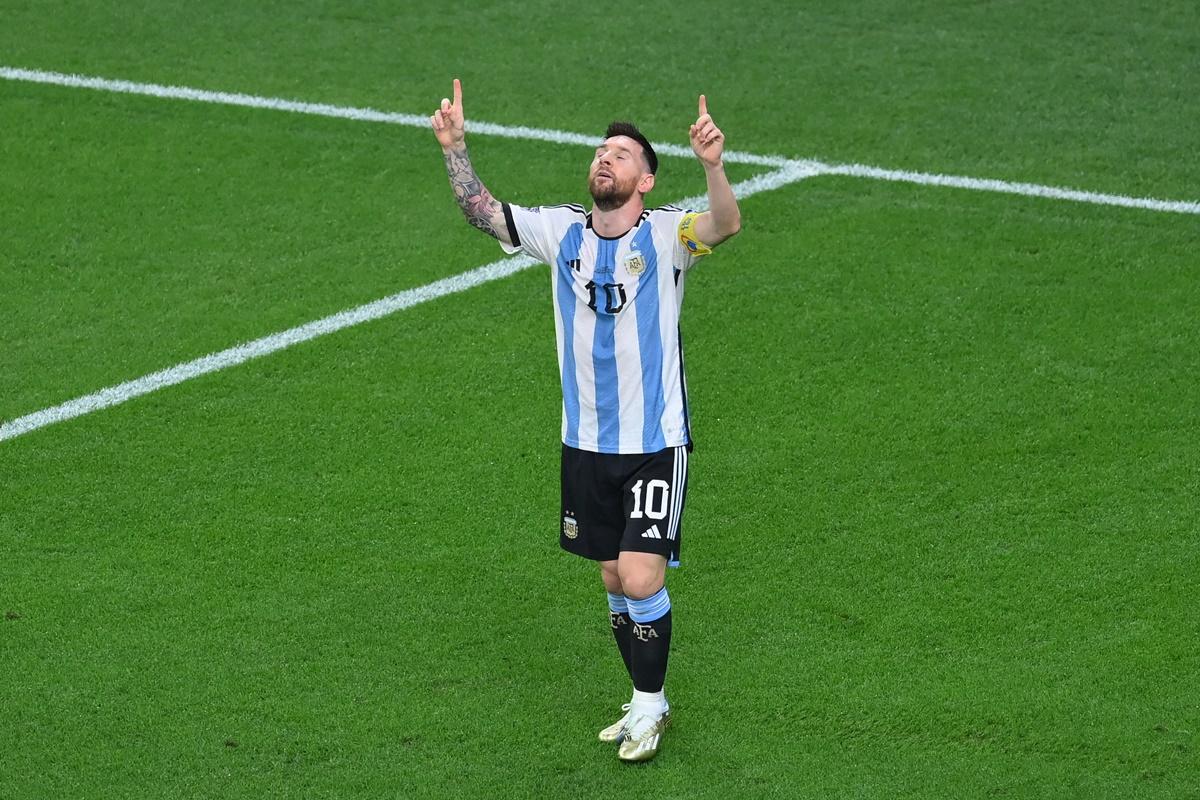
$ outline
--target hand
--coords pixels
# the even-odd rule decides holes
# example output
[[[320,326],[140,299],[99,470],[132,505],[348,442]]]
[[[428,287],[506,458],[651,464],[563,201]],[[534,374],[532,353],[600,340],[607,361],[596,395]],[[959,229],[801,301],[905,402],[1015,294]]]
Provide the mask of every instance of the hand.
[[[446,98],[442,99],[440,108],[430,118],[437,139],[444,150],[461,147],[465,140],[465,125],[462,102],[462,91],[460,79],[454,78],[453,83],[453,102]]]
[[[690,138],[693,151],[705,166],[720,166],[724,145],[724,134],[717,128],[707,110],[706,95],[699,95],[699,116],[695,123],[690,126]]]

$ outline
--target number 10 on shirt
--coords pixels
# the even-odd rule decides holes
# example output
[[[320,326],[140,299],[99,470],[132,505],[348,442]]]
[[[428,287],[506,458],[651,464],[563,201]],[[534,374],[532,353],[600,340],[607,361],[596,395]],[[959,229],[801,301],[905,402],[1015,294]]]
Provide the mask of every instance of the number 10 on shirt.
[[[616,315],[624,306],[627,300],[623,284],[617,283],[606,283],[601,286],[606,294],[605,313]],[[598,284],[589,280],[585,287],[589,291],[590,297],[588,305],[593,311],[597,311],[597,292]]]

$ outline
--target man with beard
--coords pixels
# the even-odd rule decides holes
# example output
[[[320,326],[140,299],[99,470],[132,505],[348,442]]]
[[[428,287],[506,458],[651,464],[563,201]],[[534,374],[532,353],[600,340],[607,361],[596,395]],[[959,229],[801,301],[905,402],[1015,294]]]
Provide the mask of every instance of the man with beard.
[[[654,187],[658,161],[650,142],[630,123],[614,122],[597,148],[587,176],[593,211],[571,204],[525,208],[496,200],[475,173],[466,149],[461,83],[455,78],[453,94],[431,117],[458,204],[469,222],[499,240],[506,253],[522,251],[550,265],[563,399],[560,545],[568,551],[598,562],[608,597],[611,627],[634,689],[622,718],[599,733],[601,741],[617,742],[621,761],[644,761],[656,756],[671,713],[663,690],[671,633],[671,602],[665,586],[666,566],[678,566],[691,440],[678,324],[685,274],[703,255],[740,230],[740,213],[722,164],[724,137],[707,112],[705,96],[699,98],[699,117],[690,128],[691,145],[706,174],[710,211],[698,213],[670,206],[647,210],[643,199]]]

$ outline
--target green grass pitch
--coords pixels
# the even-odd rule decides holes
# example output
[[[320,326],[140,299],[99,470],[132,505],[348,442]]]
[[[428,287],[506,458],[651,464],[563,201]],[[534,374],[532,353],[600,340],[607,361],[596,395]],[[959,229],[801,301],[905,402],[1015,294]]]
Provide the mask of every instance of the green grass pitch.
[[[745,199],[745,231],[692,274],[683,316],[695,437],[683,567],[669,576],[677,624],[668,685],[676,719],[657,761],[631,769],[594,738],[628,695],[595,568],[557,550],[559,396],[546,272],[542,266],[0,444],[0,798],[1200,798],[1200,632],[1195,599],[1200,563],[1200,217],[824,175]],[[631,117],[655,140],[684,143],[700,91],[735,150],[1180,200],[1200,200],[1200,21],[1194,4],[868,2],[839,9],[779,2],[650,4],[296,2],[251,4],[0,2],[0,65],[426,114],[461,76],[468,119],[585,132]],[[499,247],[460,220],[430,131],[0,80],[0,421],[497,260]],[[586,148],[473,135],[469,140],[479,173],[498,196],[525,204],[585,200]],[[667,202],[703,191],[698,165],[670,157],[651,200]],[[735,181],[763,170],[734,164]]]

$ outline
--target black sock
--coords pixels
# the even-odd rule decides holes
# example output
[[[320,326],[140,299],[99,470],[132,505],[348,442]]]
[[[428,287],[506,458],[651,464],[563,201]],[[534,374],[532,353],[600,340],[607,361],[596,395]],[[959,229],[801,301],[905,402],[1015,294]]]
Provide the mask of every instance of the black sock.
[[[632,645],[632,622],[627,612],[615,612],[610,610],[610,620],[613,633],[615,639],[627,672],[632,677],[631,649]]]
[[[628,600],[632,620],[631,673],[635,689],[644,692],[657,692],[663,689],[667,667],[672,627],[671,606],[664,587],[658,594],[644,600]]]

